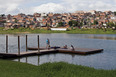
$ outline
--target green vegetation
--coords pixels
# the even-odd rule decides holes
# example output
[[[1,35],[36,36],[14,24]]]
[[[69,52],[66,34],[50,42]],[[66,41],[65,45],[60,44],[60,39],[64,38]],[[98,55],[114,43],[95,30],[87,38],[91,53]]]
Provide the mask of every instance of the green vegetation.
[[[98,25],[98,21],[96,20],[95,19],[93,25]]]
[[[78,25],[78,22],[73,20],[72,20],[70,21],[69,21],[68,25],[69,23],[69,25],[74,27]]]
[[[81,34],[116,34],[116,31],[109,29],[104,30],[106,29],[74,29],[76,30],[67,31],[67,33],[69,33],[76,34],[74,33]]]
[[[116,11],[115,10],[114,15],[116,15]]]
[[[72,30],[68,29],[70,30],[64,31],[54,31],[42,29],[35,29],[33,30],[29,28],[23,28],[15,29],[3,30],[3,28],[0,28],[0,34],[11,34],[24,33],[63,33],[76,34],[116,34],[116,30],[106,29],[73,29],[72,27]]]
[[[116,70],[95,70],[97,69],[82,66],[65,63],[61,62],[57,63],[48,63],[38,66],[36,66],[28,64],[16,62],[5,60],[0,60],[0,76],[3,77],[116,77]]]
[[[110,22],[106,24],[110,27],[116,27],[116,23]]]
[[[61,27],[65,25],[64,24],[63,22],[59,22],[57,26],[57,27]]]
[[[79,27],[83,26],[83,20],[79,21],[72,20],[70,21],[69,21],[68,25],[70,25],[72,27]]]

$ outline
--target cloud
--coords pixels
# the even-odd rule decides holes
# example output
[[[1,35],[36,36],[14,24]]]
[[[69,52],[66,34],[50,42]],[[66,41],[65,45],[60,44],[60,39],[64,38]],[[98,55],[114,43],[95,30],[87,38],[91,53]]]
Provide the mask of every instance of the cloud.
[[[8,13],[12,14],[23,13],[29,14],[33,14],[35,12],[48,12],[46,13],[51,12],[57,13],[68,12],[74,12],[78,10],[86,10],[84,11],[93,10],[99,10],[103,11],[108,10],[115,11],[116,6],[115,3],[116,5],[116,0],[56,0],[58,1],[54,0],[27,0],[29,1],[25,0],[0,0],[0,14],[10,14]]]
[[[110,10],[114,11],[114,10],[116,7],[114,3],[115,1],[116,3],[116,0],[63,0],[64,2],[65,7],[68,7],[70,12],[71,10],[73,12],[77,10],[86,10],[84,11],[93,10],[100,10],[101,11]]]
[[[97,1],[96,3],[92,4],[90,4],[88,8],[92,9],[99,10],[103,11],[110,10],[114,11],[116,6],[110,3],[101,1]]]
[[[36,12],[47,13],[51,12],[56,13],[61,13],[66,12],[66,8],[63,6],[59,4],[53,3],[46,3],[48,4],[43,4],[39,6],[33,8],[35,9],[32,11]]]
[[[0,13],[8,14],[9,13],[16,12],[18,9],[18,7],[23,0],[0,0]]]

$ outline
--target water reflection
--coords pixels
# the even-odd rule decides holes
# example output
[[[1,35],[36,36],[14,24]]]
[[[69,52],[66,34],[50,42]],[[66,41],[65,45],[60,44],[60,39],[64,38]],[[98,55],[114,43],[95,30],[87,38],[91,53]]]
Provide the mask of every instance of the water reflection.
[[[112,62],[115,61],[115,58],[114,58],[110,56],[105,55],[102,53],[101,55],[101,53],[94,55],[89,55],[85,56],[72,54],[66,54],[58,53],[56,54],[50,54],[39,56],[26,57],[24,58],[16,59],[13,61],[17,61],[31,64],[39,66],[37,65],[39,65],[50,62],[52,63],[53,62],[66,62],[71,64],[80,65],[86,66],[93,67],[97,69],[116,69],[116,62]],[[102,55],[102,59],[101,57]]]
[[[45,63],[52,62],[50,63],[55,62],[67,62],[72,64],[73,63],[74,65],[74,59],[75,55],[73,54],[62,54],[58,53],[60,54],[51,54],[39,56],[34,56],[21,58],[15,59],[12,61],[24,62],[22,63],[27,63],[35,65],[37,65],[37,66]]]
[[[100,39],[109,40],[116,40],[116,37],[110,37],[104,36],[106,37],[102,36],[104,37],[100,36],[101,37],[95,36],[90,36],[86,38],[96,39]]]
[[[39,56],[30,56],[32,57],[27,57],[15,59],[12,61],[16,61],[26,63],[35,65],[39,65]]]

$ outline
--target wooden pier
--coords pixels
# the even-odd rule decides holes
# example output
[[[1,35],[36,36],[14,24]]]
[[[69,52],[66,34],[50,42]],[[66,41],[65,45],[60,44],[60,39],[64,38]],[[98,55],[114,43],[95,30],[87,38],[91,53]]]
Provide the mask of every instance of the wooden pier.
[[[67,49],[58,49],[59,53],[70,53],[83,55],[87,55],[92,54],[99,53],[103,51],[103,49],[96,49],[84,48],[75,48],[75,50]]]
[[[18,52],[16,53],[8,53],[8,36],[6,36],[6,53],[0,53],[0,58],[14,58],[28,56],[40,55],[54,53],[70,53],[74,54],[87,55],[97,53],[99,53],[103,51],[103,49],[99,49],[85,48],[75,48],[75,50],[71,50],[70,48],[65,49],[61,47],[56,47],[56,46],[49,48],[49,49],[44,47],[42,48],[39,47],[39,34],[38,36],[37,40],[38,38],[38,48],[31,48],[27,46],[27,34],[26,36],[26,51],[24,52],[20,52],[20,36],[18,36]],[[27,51],[29,50],[34,50],[32,51]]]
[[[51,50],[40,50],[40,52],[36,51],[22,52],[19,53],[21,54],[17,53],[0,53],[0,58],[5,58],[3,59],[8,58],[15,58],[28,56],[41,55],[50,53],[54,53],[59,52],[53,49],[49,49]]]
[[[99,49],[85,48],[75,48],[75,50],[72,50],[69,48],[66,49],[61,47],[54,48],[56,47],[51,47],[51,49],[55,49],[56,50],[60,53],[71,53],[85,55],[92,54],[102,52],[103,50],[104,49]],[[27,49],[30,50],[37,50],[37,48],[28,47]],[[46,50],[48,48],[43,47],[41,48],[39,49],[41,50]]]
[[[3,58],[11,58],[22,57],[27,56],[40,55],[54,53],[70,53],[74,54],[87,55],[97,53],[99,53],[103,51],[103,49],[95,49],[81,48],[76,48],[76,50],[64,49],[58,48],[60,49],[51,49],[47,50],[49,49],[44,50],[40,50],[40,52],[37,51],[39,50],[34,51],[24,52],[20,52],[20,54],[18,53],[0,53],[0,57]]]

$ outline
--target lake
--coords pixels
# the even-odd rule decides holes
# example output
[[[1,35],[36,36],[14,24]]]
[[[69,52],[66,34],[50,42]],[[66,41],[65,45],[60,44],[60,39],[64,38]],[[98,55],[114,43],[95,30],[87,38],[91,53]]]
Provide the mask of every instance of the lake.
[[[13,61],[18,61],[27,63],[35,65],[40,65],[44,63],[51,62],[66,62],[71,64],[87,66],[96,68],[97,69],[105,69],[109,70],[112,69],[116,69],[116,39],[116,35],[106,35],[100,34],[102,35],[96,34],[27,34],[28,35],[28,46],[31,47],[37,47],[37,35],[40,35],[40,45],[41,47],[45,47],[46,45],[46,39],[49,38],[50,40],[50,45],[53,46],[61,46],[68,45],[69,48],[71,44],[72,45],[75,47],[84,48],[91,48],[104,49],[103,53],[101,53],[89,55],[84,56],[75,54],[65,54],[61,53],[53,54],[49,54],[45,55],[37,56],[26,57],[18,59],[14,59]],[[17,42],[18,35],[9,35],[9,53],[18,52],[17,48],[18,48]],[[5,52],[5,35],[0,34],[0,52]],[[25,34],[20,34],[21,40],[21,51],[26,51],[25,44]]]

